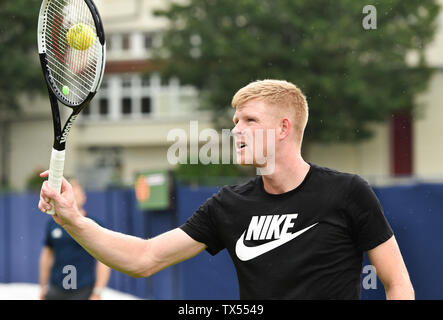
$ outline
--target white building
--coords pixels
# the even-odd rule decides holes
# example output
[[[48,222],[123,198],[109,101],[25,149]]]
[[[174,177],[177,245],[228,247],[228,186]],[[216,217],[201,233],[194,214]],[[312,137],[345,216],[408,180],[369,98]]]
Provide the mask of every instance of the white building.
[[[174,128],[182,128],[189,132],[189,120],[199,120],[199,130],[211,127],[210,116],[198,110],[198,93],[192,87],[182,86],[176,79],[162,80],[156,73],[149,73],[151,48],[162,44],[158,33],[167,26],[167,21],[152,15],[152,9],[167,5],[167,0],[96,0],[104,22],[107,38],[108,55],[106,72],[102,87],[90,106],[84,111],[75,124],[68,139],[65,172],[68,176],[77,176],[93,187],[103,186],[116,174],[121,176],[125,184],[132,184],[137,171],[171,167],[166,158],[168,147],[173,143],[167,140],[168,132]],[[402,142],[394,139],[392,122],[374,126],[376,134],[372,140],[356,144],[312,145],[304,154],[309,161],[343,171],[359,173],[375,183],[381,183],[398,171],[398,166],[410,165],[410,175],[430,179],[443,177],[443,133],[440,122],[443,118],[443,13],[439,17],[439,28],[434,41],[427,52],[428,60],[438,70],[433,77],[426,92],[418,98],[421,104],[420,117],[411,120],[410,140],[406,139],[411,155],[402,157]],[[35,170],[48,167],[50,151],[52,146],[52,123],[48,99],[44,96],[35,100],[32,104],[24,104],[27,116],[13,123],[11,129],[11,143],[8,151],[3,145],[1,150],[8,153],[10,166],[9,171],[13,188],[20,190],[24,188],[27,180]]]

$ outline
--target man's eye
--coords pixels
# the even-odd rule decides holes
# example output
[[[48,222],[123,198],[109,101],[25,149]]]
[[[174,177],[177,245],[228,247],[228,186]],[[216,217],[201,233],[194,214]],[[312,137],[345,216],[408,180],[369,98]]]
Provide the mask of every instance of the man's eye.
[[[253,122],[256,120],[252,118],[248,118],[247,122],[248,121],[249,122]]]

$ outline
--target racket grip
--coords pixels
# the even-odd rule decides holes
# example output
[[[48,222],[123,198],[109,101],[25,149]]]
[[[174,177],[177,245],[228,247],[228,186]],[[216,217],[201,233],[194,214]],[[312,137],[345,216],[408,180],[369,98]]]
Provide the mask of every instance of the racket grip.
[[[56,150],[52,148],[49,170],[48,184],[53,188],[60,194],[63,175],[65,158],[65,150],[61,151]],[[51,200],[51,204],[52,208],[45,213],[52,215],[55,214],[55,210],[53,201]]]

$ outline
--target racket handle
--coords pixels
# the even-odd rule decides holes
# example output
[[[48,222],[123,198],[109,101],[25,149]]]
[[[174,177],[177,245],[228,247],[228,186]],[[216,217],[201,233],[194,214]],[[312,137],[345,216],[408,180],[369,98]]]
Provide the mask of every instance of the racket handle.
[[[52,148],[49,170],[48,184],[53,188],[60,194],[63,175],[65,158],[65,150],[61,151],[56,150]],[[51,204],[52,208],[46,212],[51,215],[55,214],[55,210],[53,201],[51,200]]]

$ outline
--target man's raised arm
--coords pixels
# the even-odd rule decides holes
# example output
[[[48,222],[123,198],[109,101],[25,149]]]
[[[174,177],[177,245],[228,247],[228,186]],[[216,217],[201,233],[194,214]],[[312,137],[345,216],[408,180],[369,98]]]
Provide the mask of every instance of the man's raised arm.
[[[45,181],[42,186],[38,208],[45,213],[51,206],[49,202],[53,200],[57,214],[52,217],[61,226],[87,251],[98,260],[116,270],[134,277],[147,277],[165,268],[195,256],[206,248],[205,244],[195,241],[183,231],[177,228],[148,240],[109,230],[100,226],[92,220],[82,215],[78,210],[74,198],[72,187],[67,180],[63,179],[60,195]],[[40,177],[48,177],[48,171],[42,173]]]

